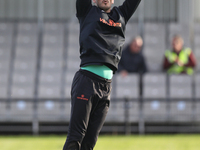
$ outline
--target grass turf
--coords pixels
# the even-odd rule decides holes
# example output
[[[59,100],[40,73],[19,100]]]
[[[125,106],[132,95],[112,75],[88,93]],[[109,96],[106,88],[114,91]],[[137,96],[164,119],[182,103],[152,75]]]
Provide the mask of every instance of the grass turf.
[[[199,150],[200,148],[200,135],[149,135],[141,136],[137,135],[125,136],[122,135],[118,136],[107,135],[103,136],[100,136],[94,150]],[[50,135],[48,136],[0,136],[0,150],[62,150],[62,147],[64,143],[66,137],[64,136],[58,136]]]

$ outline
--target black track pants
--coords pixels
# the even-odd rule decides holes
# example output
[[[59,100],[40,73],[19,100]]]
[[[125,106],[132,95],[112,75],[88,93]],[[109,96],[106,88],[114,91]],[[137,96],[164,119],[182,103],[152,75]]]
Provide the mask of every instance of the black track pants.
[[[103,125],[106,116],[108,111],[110,99],[111,85],[111,80],[105,79],[90,72],[85,70],[79,70],[75,75],[72,85],[71,94],[71,100],[72,98],[71,105],[72,103],[71,112],[71,117],[70,121],[68,134],[67,139],[63,148],[63,150],[93,150],[97,140],[100,131]]]

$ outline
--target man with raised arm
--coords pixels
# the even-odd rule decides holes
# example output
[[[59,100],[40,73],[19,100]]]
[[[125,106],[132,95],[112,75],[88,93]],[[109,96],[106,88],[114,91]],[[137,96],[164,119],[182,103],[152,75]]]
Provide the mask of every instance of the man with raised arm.
[[[112,76],[117,70],[120,59],[121,58],[122,50],[125,40],[125,27],[128,21],[137,8],[141,0],[125,0],[121,6],[111,8],[111,7],[115,0],[93,0],[95,6],[92,5],[91,0],[76,0],[77,17],[80,24],[80,36],[79,40],[80,46],[80,55],[81,61],[80,66],[80,70],[75,73],[71,89],[71,116],[68,134],[63,150],[93,150],[97,140],[100,131],[102,127],[108,111],[110,100],[111,86]]]

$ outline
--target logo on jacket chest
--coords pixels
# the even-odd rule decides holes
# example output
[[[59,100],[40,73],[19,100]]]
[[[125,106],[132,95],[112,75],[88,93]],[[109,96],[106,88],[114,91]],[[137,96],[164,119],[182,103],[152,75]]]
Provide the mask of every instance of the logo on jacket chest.
[[[122,23],[116,23],[112,20],[110,18],[107,22],[105,19],[100,18],[100,22],[101,22],[110,26],[119,27],[123,26],[120,24]]]

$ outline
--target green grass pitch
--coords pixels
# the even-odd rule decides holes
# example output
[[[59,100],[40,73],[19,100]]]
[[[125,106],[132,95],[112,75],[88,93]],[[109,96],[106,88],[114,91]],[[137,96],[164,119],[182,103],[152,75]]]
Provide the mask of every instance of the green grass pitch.
[[[144,135],[146,136],[132,135],[128,136],[122,135],[101,135],[98,140],[94,150],[200,150],[200,136],[199,134],[197,135]],[[61,150],[65,140],[65,136],[49,135],[47,136],[0,136],[0,150]]]

